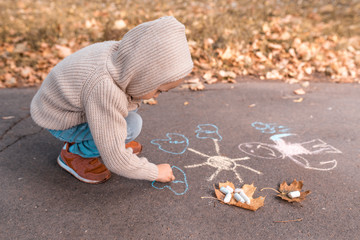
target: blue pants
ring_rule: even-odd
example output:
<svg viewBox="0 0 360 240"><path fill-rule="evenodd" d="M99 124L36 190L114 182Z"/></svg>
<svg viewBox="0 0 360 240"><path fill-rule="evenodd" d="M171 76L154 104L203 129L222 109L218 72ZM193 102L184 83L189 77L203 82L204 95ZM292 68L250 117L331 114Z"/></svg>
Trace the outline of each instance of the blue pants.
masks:
<svg viewBox="0 0 360 240"><path fill-rule="evenodd" d="M50 133L58 139L65 142L75 143L69 147L70 152L81 156L85 158L91 158L100 156L99 152L92 137L88 123L85 123L78 125L66 130L52 130L48 129ZM129 112L128 116L125 119L127 123L127 137L125 143L131 142L140 134L142 127L142 119L140 115L133 111L134 112Z"/></svg>

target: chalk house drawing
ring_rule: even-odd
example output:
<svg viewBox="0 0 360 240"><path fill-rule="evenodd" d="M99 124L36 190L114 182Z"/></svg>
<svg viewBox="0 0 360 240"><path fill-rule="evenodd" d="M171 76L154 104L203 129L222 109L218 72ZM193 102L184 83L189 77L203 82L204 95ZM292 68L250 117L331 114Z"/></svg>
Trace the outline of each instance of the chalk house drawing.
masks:
<svg viewBox="0 0 360 240"><path fill-rule="evenodd" d="M283 126L278 126L275 124L268 124L259 122L255 122L251 125L264 133L273 134L270 138L275 144L269 144L257 142L243 143L239 145L239 149L243 152L249 155L260 158L269 159L283 159L288 158L297 164L307 169L323 171L328 171L334 169L337 165L337 160L334 159L329 161L317 161L310 158L311 155L314 155L327 153L331 154L336 153L342 153L341 151L330 145L320 139L315 139L310 141L299 143L294 143L286 142L283 138L297 134L287 133L290 129Z"/></svg>
<svg viewBox="0 0 360 240"><path fill-rule="evenodd" d="M189 140L184 135L175 133L167 133L166 135L167 139L155 139L151 141L152 144L157 145L159 149L165 152L172 154L183 154L186 150L189 145Z"/></svg>
<svg viewBox="0 0 360 240"><path fill-rule="evenodd" d="M171 186L168 184L165 185L161 183L158 183L155 181L152 182L152 187L153 187L160 190L167 188L172 191L175 195L182 195L186 193L189 187L188 188L188 184L185 172L183 170L176 166L172 166L171 168L172 168L177 180L175 180L171 182L172 186ZM163 185L164 186L159 186L159 185ZM176 173L179 172L181 173ZM179 186L180 184L180 188Z"/></svg>
<svg viewBox="0 0 360 240"><path fill-rule="evenodd" d="M185 166L185 168L195 168L205 166L210 166L216 168L216 170L207 180L207 181L211 181L222 171L233 171L237 179L242 183L243 181L240 175L237 171L237 167L241 167L256 173L258 174L262 174L263 173L247 166L238 163L238 162L247 160L251 159L249 157L237 158L233 159L223 156L221 156L217 139L213 139L215 146L216 153L219 155L215 156L209 156L205 154L188 147L188 150L208 159L204 162L200 164L197 164Z"/></svg>

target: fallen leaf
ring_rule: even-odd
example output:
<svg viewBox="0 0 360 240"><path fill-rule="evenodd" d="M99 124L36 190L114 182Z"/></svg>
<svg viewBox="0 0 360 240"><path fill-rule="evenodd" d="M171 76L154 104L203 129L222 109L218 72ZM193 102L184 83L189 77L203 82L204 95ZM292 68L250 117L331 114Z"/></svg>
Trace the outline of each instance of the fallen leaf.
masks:
<svg viewBox="0 0 360 240"><path fill-rule="evenodd" d="M205 80L205 83L211 85L209 84L213 84L217 82L219 80L216 78L210 78L212 79Z"/></svg>
<svg viewBox="0 0 360 240"><path fill-rule="evenodd" d="M17 79L15 77L8 73L6 73L4 74L5 82L5 86L8 87L16 87L17 85Z"/></svg>
<svg viewBox="0 0 360 240"><path fill-rule="evenodd" d="M272 49L281 50L282 48L283 47L279 44L270 43L269 42L268 47Z"/></svg>
<svg viewBox="0 0 360 240"><path fill-rule="evenodd" d="M152 98L151 98L147 100L143 100L144 105L145 104L152 105L156 105L158 103L156 99Z"/></svg>
<svg viewBox="0 0 360 240"><path fill-rule="evenodd" d="M220 76L224 78L230 78L235 79L236 77L236 73L232 72L233 71L228 71L220 70L219 73Z"/></svg>
<svg viewBox="0 0 360 240"><path fill-rule="evenodd" d="M325 13L330 13L334 11L335 9L333 5L334 4L327 4L329 5L322 6L319 10L319 12L324 14Z"/></svg>
<svg viewBox="0 0 360 240"><path fill-rule="evenodd" d="M294 99L293 102L299 103L303 101L303 98L297 98L299 99Z"/></svg>
<svg viewBox="0 0 360 240"><path fill-rule="evenodd" d="M302 87L307 88L310 86L310 83L307 81L303 82L300 83Z"/></svg>
<svg viewBox="0 0 360 240"><path fill-rule="evenodd" d="M231 205L250 210L255 211L259 208L263 206L264 204L265 197L261 196L257 198L252 197L256 189L253 184L249 185L250 184L244 184L242 188L244 192L248 197L250 199L250 203L249 205L245 203L237 202L232 196L232 198L229 203L225 203L223 200L225 196L219 189L223 187L229 186L234 189L236 189L235 188L234 184L228 181L224 183L219 183L219 188L218 190L214 185L215 194L218 200L223 203L229 205Z"/></svg>
<svg viewBox="0 0 360 240"><path fill-rule="evenodd" d="M311 193L310 189L304 192L301 192L303 185L303 181L296 181L296 179L294 179L294 180L289 186L285 181L281 184L279 188L280 194L276 195L285 200L289 202L300 202L304 200L307 195ZM300 197L295 198L291 198L286 194L293 191L299 191L300 193Z"/></svg>
<svg viewBox="0 0 360 240"><path fill-rule="evenodd" d="M2 117L3 120L7 120L15 118L15 116L6 116Z"/></svg>
<svg viewBox="0 0 360 240"><path fill-rule="evenodd" d="M217 82L217 78L213 77L213 76L212 72L206 72L203 76L203 77L205 81L205 83L210 84L216 83Z"/></svg>
<svg viewBox="0 0 360 240"><path fill-rule="evenodd" d="M204 89L205 87L202 82L201 82L199 78L195 77L196 78L193 78L185 80L184 84L180 87L185 88L187 88L193 91L200 91Z"/></svg>
<svg viewBox="0 0 360 240"><path fill-rule="evenodd" d="M120 19L122 20L119 20L115 21L114 26L113 28L117 30L119 30L123 29L127 27L127 25L124 20Z"/></svg>
<svg viewBox="0 0 360 240"><path fill-rule="evenodd" d="M222 53L220 53L220 56L222 60L227 60L232 58L232 49L229 47L227 47L225 51Z"/></svg>
<svg viewBox="0 0 360 240"><path fill-rule="evenodd" d="M303 90L305 89L299 88L301 89L294 90L294 93L297 95L303 95L307 93Z"/></svg>
<svg viewBox="0 0 360 240"><path fill-rule="evenodd" d="M32 68L31 68L27 66L23 68L21 68L21 72L20 73L23 78L25 78L29 77L32 73Z"/></svg>
<svg viewBox="0 0 360 240"><path fill-rule="evenodd" d="M58 45L55 46L55 47L58 51L58 55L60 58L64 58L70 55L71 53L72 55L72 50L69 48L64 46Z"/></svg>
<svg viewBox="0 0 360 240"><path fill-rule="evenodd" d="M210 72L206 72L203 76L204 79L206 80L210 80L212 77L212 73Z"/></svg>

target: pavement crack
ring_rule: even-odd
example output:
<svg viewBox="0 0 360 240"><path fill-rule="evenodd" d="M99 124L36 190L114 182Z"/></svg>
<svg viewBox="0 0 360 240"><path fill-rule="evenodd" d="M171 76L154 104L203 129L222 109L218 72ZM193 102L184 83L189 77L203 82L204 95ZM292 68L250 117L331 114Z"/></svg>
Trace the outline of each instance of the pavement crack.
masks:
<svg viewBox="0 0 360 240"><path fill-rule="evenodd" d="M10 147L22 139L29 136L35 135L39 133L44 129L42 127L39 131L32 133L20 136L14 141L11 143L7 145L3 148L0 151L0 153L4 151L8 148Z"/></svg>
<svg viewBox="0 0 360 240"><path fill-rule="evenodd" d="M10 130L11 130L18 124L24 120L30 117L30 113L27 114L27 115L19 119L19 120L15 122L7 129L5 131L0 137L0 139L1 141Z"/></svg>

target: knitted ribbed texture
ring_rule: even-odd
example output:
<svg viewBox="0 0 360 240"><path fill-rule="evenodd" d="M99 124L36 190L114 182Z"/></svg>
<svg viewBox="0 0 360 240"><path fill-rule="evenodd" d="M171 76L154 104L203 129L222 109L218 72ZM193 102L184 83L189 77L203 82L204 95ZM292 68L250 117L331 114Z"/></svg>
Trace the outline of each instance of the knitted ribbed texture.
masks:
<svg viewBox="0 0 360 240"><path fill-rule="evenodd" d="M124 90L130 95L134 97L140 97L150 92L160 85L167 82L175 81L184 77L192 70L193 66L185 34L185 27L173 17L164 17L153 21L139 25L127 33L122 40L117 51L113 53L111 60L108 64L108 68L110 73L120 86Z"/></svg>
<svg viewBox="0 0 360 240"><path fill-rule="evenodd" d="M172 17L166 17L142 24L129 31L121 41L110 41L91 45L67 57L53 68L34 97L31 104L31 116L37 124L45 128L57 130L64 130L87 121L103 161L110 171L129 178L151 180L155 180L158 174L157 166L144 158L139 158L129 149L125 149L125 140L127 135L125 118L129 110L133 110L134 106L138 106L139 102L131 102L131 97L138 97L154 90L162 84L175 81L186 76L191 70L193 65L185 35L184 26Z"/></svg>

